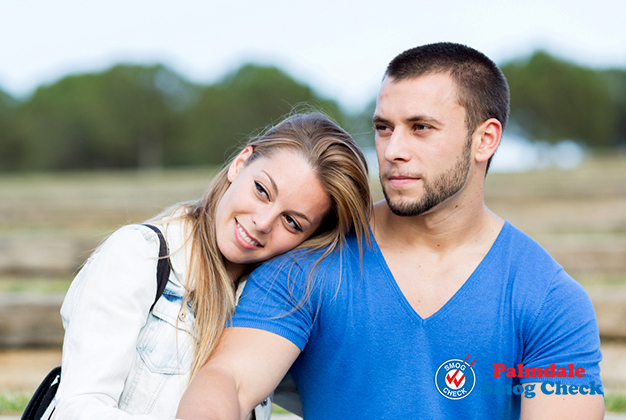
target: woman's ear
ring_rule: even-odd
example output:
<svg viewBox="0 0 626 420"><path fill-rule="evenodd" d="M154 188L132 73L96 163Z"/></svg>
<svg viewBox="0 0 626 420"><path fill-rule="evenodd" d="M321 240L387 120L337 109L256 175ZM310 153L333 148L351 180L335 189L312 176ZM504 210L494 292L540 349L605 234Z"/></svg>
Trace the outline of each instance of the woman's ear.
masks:
<svg viewBox="0 0 626 420"><path fill-rule="evenodd" d="M475 133L480 135L480 139L475 150L475 157L476 161L481 163L486 162L495 152L500 142L502 133L502 125L496 118L490 118L478 127Z"/></svg>
<svg viewBox="0 0 626 420"><path fill-rule="evenodd" d="M237 175L244 166L248 158L252 155L254 151L253 147L249 145L244 148L230 164L227 176L229 182L233 182Z"/></svg>

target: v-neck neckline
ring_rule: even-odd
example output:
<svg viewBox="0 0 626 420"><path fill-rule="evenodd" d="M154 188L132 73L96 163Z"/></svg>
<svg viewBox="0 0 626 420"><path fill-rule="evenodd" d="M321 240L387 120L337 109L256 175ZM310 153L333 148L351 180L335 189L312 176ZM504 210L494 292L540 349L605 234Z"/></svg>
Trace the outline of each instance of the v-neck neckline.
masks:
<svg viewBox="0 0 626 420"><path fill-rule="evenodd" d="M384 277L391 287L394 293L398 295L398 301L403 307L410 317L423 324L432 322L444 313L448 311L453 302L458 299L467 289L471 287L478 277L480 272L484 269L495 256L499 247L500 242L504 241L510 229L510 223L505 221L498 235L486 254L477 266L459 289L435 312L429 316L424 318L420 316L410 303L398 284L390 269L378 244L372 232L372 242L376 257L380 266Z"/></svg>

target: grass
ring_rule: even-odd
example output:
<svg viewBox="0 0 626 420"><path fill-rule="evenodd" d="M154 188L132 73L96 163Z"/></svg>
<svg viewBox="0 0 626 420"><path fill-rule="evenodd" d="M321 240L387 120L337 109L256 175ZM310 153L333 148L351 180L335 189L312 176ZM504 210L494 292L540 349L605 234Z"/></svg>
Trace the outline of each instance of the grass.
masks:
<svg viewBox="0 0 626 420"><path fill-rule="evenodd" d="M62 292L66 292L68 289L72 280L69 278L33 278L11 277L0 277L0 292L47 292L51 293Z"/></svg>
<svg viewBox="0 0 626 420"><path fill-rule="evenodd" d="M605 408L607 412L626 412L626 394L607 393L605 396Z"/></svg>
<svg viewBox="0 0 626 420"><path fill-rule="evenodd" d="M21 414L25 409L31 397L31 393L10 391L0 391L0 415L12 415ZM272 414L289 414L291 413L274 404L272 407Z"/></svg>
<svg viewBox="0 0 626 420"><path fill-rule="evenodd" d="M0 415L10 415L21 414L25 409L31 397L29 393L24 392L4 391L0 391ZM291 413L276 405L273 405L272 410L272 414L288 414Z"/></svg>
<svg viewBox="0 0 626 420"><path fill-rule="evenodd" d="M272 407L272 414L291 414L290 412L275 404L273 404Z"/></svg>
<svg viewBox="0 0 626 420"><path fill-rule="evenodd" d="M23 392L7 391L0 391L0 415L12 415L21 414L25 409L31 397L30 393Z"/></svg>
<svg viewBox="0 0 626 420"><path fill-rule="evenodd" d="M21 414L26 407L30 399L31 395L25 392L0 391L0 415L10 415ZM607 412L626 412L626 394L607 393L605 396L605 407ZM289 412L276 405L273 405L272 410L272 414L289 414Z"/></svg>

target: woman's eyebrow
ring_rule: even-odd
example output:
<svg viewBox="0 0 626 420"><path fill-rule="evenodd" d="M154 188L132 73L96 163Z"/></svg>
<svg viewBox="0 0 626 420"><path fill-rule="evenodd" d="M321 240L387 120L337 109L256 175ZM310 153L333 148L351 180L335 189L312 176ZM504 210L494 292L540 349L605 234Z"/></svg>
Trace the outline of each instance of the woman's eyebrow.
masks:
<svg viewBox="0 0 626 420"><path fill-rule="evenodd" d="M303 214L299 212L289 212L293 215L296 216L305 220L310 224L311 224L311 221Z"/></svg>
<svg viewBox="0 0 626 420"><path fill-rule="evenodd" d="M278 195L278 187L277 185L271 176L264 170L261 171L266 174L266 175L269 179L273 189L276 195L277 193Z"/></svg>

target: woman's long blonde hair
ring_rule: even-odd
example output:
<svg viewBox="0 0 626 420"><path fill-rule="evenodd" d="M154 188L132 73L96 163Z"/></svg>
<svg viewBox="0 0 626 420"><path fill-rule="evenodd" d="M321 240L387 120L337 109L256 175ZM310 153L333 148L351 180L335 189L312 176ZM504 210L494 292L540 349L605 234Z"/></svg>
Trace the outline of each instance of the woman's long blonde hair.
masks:
<svg viewBox="0 0 626 420"><path fill-rule="evenodd" d="M319 229L299 247L314 250L323 250L322 258L328 255L344 242L349 232L354 230L361 253L364 243L369 242L368 220L372 208L366 160L362 152L347 132L320 113L294 114L268 130L264 134L249 141L254 150L245 165L260 157L270 157L275 151L288 149L304 157L317 176L322 186L331 198L332 207ZM236 302L235 295L238 279L231 278L226 269L224 259L217 245L215 221L216 210L220 200L230 185L227 177L228 163L211 182L202 199L196 202L183 204L170 211L170 215L184 209L185 213L181 217L190 233L192 246L186 296L184 301L188 303L195 315L196 352L192 366L192 376L207 362L215 350L223 329L234 312Z"/></svg>

